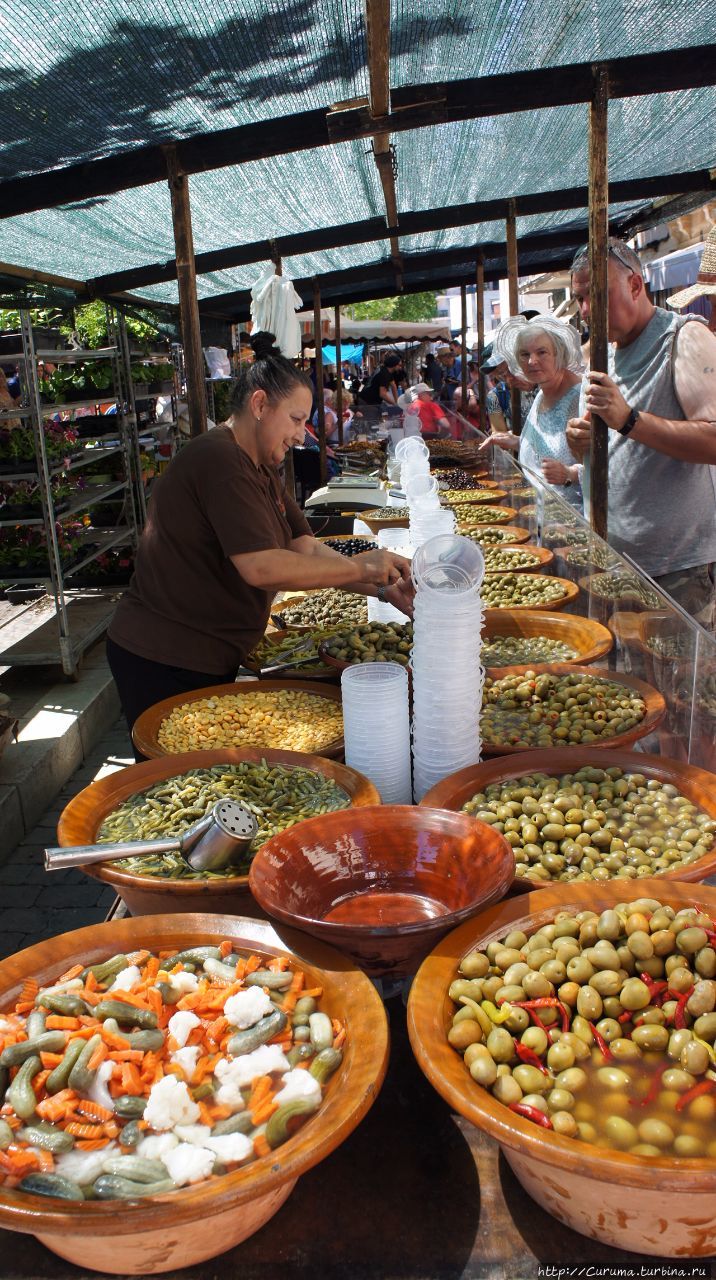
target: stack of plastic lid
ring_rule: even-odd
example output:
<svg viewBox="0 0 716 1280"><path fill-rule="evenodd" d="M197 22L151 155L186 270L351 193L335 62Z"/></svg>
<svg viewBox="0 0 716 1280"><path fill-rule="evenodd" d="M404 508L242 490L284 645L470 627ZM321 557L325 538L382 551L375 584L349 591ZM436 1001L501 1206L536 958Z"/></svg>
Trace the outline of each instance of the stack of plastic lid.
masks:
<svg viewBox="0 0 716 1280"><path fill-rule="evenodd" d="M378 789L384 804L410 804L412 799L408 681L407 669L396 663L366 663L345 668L341 677L346 765L369 777Z"/></svg>
<svg viewBox="0 0 716 1280"><path fill-rule="evenodd" d="M413 720L412 724L414 791L416 801L445 776L479 761L481 752L480 719L484 673L480 661L483 614L479 590L484 574L484 558L477 543L454 534L437 536L420 547L413 555L412 574L416 592L414 603L414 637L412 653L413 693Z"/></svg>
<svg viewBox="0 0 716 1280"><path fill-rule="evenodd" d="M451 509L441 507L439 499L439 487L437 479L428 472L424 474L413 474L405 481L405 489L410 512L409 523L410 542L414 549L440 534L449 534L455 531L455 517Z"/></svg>

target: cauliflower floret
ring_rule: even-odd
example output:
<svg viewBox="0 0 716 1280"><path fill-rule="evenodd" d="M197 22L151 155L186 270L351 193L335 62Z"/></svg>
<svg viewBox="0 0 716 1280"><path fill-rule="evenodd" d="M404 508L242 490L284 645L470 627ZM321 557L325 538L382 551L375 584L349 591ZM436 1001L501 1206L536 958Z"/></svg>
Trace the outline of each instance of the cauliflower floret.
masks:
<svg viewBox="0 0 716 1280"><path fill-rule="evenodd" d="M176 1125L174 1132L180 1141L193 1145L209 1147L209 1140L211 1136L211 1127L201 1124L194 1124L190 1125Z"/></svg>
<svg viewBox="0 0 716 1280"><path fill-rule="evenodd" d="M55 1156L55 1172L83 1186L93 1183L103 1171L107 1160L121 1154L119 1146L116 1142L112 1142L100 1150L87 1152L76 1150L71 1150Z"/></svg>
<svg viewBox="0 0 716 1280"><path fill-rule="evenodd" d="M188 1184L201 1181L209 1177L217 1158L215 1153L203 1147L194 1146L187 1143L182 1143L161 1157L171 1178L177 1186L184 1186Z"/></svg>
<svg viewBox="0 0 716 1280"><path fill-rule="evenodd" d="M171 1055L171 1061L179 1065L188 1082L192 1080L201 1051L200 1046L189 1046L176 1050Z"/></svg>
<svg viewBox="0 0 716 1280"><path fill-rule="evenodd" d="M322 1095L322 1091L320 1083L308 1071L300 1069L293 1069L285 1076L281 1090L275 1094L275 1101L280 1106L297 1099L308 1099L318 1108Z"/></svg>
<svg viewBox="0 0 716 1280"><path fill-rule="evenodd" d="M175 1148L178 1144L178 1139L172 1131L158 1134L150 1134L142 1137L136 1148L136 1153L147 1159L160 1159L168 1152Z"/></svg>
<svg viewBox="0 0 716 1280"><path fill-rule="evenodd" d="M253 1080L259 1076L274 1073L283 1073L289 1071L289 1063L280 1045L263 1045L252 1052L231 1060L221 1059L216 1063L214 1074L221 1084L215 1098L219 1103L231 1106L235 1111L243 1106L240 1089L250 1085Z"/></svg>
<svg viewBox="0 0 716 1280"><path fill-rule="evenodd" d="M101 1063L96 1072L95 1077L88 1090L88 1096L91 1101L95 1102L111 1111L114 1109L114 1101L106 1085L114 1072L114 1063L108 1060Z"/></svg>
<svg viewBox="0 0 716 1280"><path fill-rule="evenodd" d="M174 974L168 974L166 980L172 989L182 995L195 991L199 983L199 979L197 975L188 971L181 971Z"/></svg>
<svg viewBox="0 0 716 1280"><path fill-rule="evenodd" d="M253 1154L253 1142L246 1135L239 1133L208 1137L204 1145L216 1154L217 1158L224 1164L237 1163L244 1161Z"/></svg>
<svg viewBox="0 0 716 1280"><path fill-rule="evenodd" d="M108 990L110 992L122 990L127 991L131 991L141 977L140 969L135 965L131 965L121 970Z"/></svg>
<svg viewBox="0 0 716 1280"><path fill-rule="evenodd" d="M192 1123L199 1118L200 1110L192 1098L186 1084L171 1075L167 1075L152 1086L143 1117L151 1128L160 1131L172 1129L176 1124Z"/></svg>
<svg viewBox="0 0 716 1280"><path fill-rule="evenodd" d="M246 1029L256 1024L264 1016L272 1012L275 1008L266 992L260 987L252 986L229 997L226 1001L224 1007L224 1013L230 1024L240 1030Z"/></svg>
<svg viewBox="0 0 716 1280"><path fill-rule="evenodd" d="M168 1029L169 1033L174 1039L180 1048L184 1047L192 1030L196 1027L200 1025L200 1019L191 1011L179 1011L170 1018L168 1025Z"/></svg>

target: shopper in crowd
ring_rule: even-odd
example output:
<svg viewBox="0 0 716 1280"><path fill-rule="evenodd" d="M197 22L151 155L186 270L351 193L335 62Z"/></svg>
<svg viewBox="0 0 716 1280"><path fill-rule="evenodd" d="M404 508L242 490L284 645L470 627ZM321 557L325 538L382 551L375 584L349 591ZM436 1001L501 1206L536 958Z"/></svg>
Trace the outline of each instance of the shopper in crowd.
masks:
<svg viewBox="0 0 716 1280"><path fill-rule="evenodd" d="M449 346L438 350L438 362L442 371L442 383L438 396L444 405L452 406L455 391L460 380L455 373L456 358Z"/></svg>
<svg viewBox="0 0 716 1280"><path fill-rule="evenodd" d="M424 383L418 383L411 387L399 397L399 404L407 413L417 415L420 420L420 427L422 434L446 436L451 435L450 425L445 413L444 407L434 400L432 390Z"/></svg>
<svg viewBox="0 0 716 1280"><path fill-rule="evenodd" d="M610 238L608 256L609 373L591 371L588 376L583 413L570 422L567 434L576 456L585 457L591 440L591 413L598 414L608 427L608 538L617 551L626 552L696 619L713 631L716 623L716 481L716 339L703 318L691 315L680 316L653 305L647 295L639 256L619 239ZM589 320L590 276L587 247L576 256L572 269L572 290L584 319Z"/></svg>
<svg viewBox="0 0 716 1280"><path fill-rule="evenodd" d="M479 419L479 387L480 371L477 362L470 360L467 366L468 380L466 405L464 410L462 404L462 385L457 387L454 394L453 403L455 410L470 418Z"/></svg>
<svg viewBox="0 0 716 1280"><path fill-rule="evenodd" d="M493 380L486 399L486 407L491 431L496 435L513 431L511 397L510 393L513 386L520 390L521 429L523 429L530 411L538 392L538 387L524 378L521 373L515 374L510 368L506 360L494 353L494 342L483 353L483 361L479 371Z"/></svg>
<svg viewBox="0 0 716 1280"><path fill-rule="evenodd" d="M138 547L135 574L110 623L107 654L130 731L139 714L159 700L197 688L233 681L239 666L264 633L273 597L278 590L342 587L390 601L404 612L411 612L410 563L385 549L345 558L316 540L295 501L282 487L278 471L290 447L303 443L311 402L311 381L273 347L273 336L260 333L251 338L256 360L242 371L233 392L231 423L189 441L155 483L147 524Z"/></svg>
<svg viewBox="0 0 716 1280"><path fill-rule="evenodd" d="M444 374L442 367L435 354L431 352L427 354L423 369L424 379L432 388L438 396L441 392Z"/></svg>
<svg viewBox="0 0 716 1280"><path fill-rule="evenodd" d="M382 412L387 411L389 416L398 416L402 411L397 403L399 393L398 388L398 382L402 369L402 357L395 352L386 354L380 367L363 388L360 398L364 404L378 406Z"/></svg>
<svg viewBox="0 0 716 1280"><path fill-rule="evenodd" d="M517 451L521 465L542 474L566 501L582 510L582 497L579 466L571 453L566 436L567 423L578 410L582 368L579 336L572 326L551 316L539 315L530 321L518 316L507 321L498 329L493 342L495 357L504 360L513 372L519 371L528 382L538 389L520 436L510 432L490 435L481 447L482 451L495 445Z"/></svg>

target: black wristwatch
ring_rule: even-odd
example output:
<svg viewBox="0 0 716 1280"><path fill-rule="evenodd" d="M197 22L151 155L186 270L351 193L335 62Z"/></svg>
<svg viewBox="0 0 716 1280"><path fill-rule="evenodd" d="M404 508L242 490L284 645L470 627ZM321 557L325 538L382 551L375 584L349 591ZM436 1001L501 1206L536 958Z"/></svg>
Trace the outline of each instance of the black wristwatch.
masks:
<svg viewBox="0 0 716 1280"><path fill-rule="evenodd" d="M383 603L387 603L387 586L382 585L377 588L377 599Z"/></svg>
<svg viewBox="0 0 716 1280"><path fill-rule="evenodd" d="M623 436L628 436L637 424L640 410L631 408L627 419L624 425L617 431Z"/></svg>

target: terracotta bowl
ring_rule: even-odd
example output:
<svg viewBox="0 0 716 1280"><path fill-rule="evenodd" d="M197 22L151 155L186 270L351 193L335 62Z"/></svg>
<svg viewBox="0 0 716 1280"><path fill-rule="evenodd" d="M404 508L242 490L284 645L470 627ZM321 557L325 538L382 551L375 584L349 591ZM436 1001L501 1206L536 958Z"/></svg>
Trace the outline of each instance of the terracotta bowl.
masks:
<svg viewBox="0 0 716 1280"><path fill-rule="evenodd" d="M510 535L509 540L503 543L493 544L502 547L507 547L521 544L527 542L530 537L530 530L518 527L520 526L504 525L484 525L471 526L461 525L460 530L462 532L469 528L471 534L479 533L484 529L488 529L497 528Z"/></svg>
<svg viewBox="0 0 716 1280"><path fill-rule="evenodd" d="M530 553L536 558L534 563L528 566L516 566L503 572L508 572L540 573L548 565L552 563L554 555L549 549L527 543L517 548L511 548L507 545L500 545L494 549L503 551L518 550ZM500 569L492 572L502 572Z"/></svg>
<svg viewBox="0 0 716 1280"><path fill-rule="evenodd" d="M483 904L501 898L511 883L514 863L511 848L500 834L472 818L423 807L386 806L322 815L270 839L255 856L250 873L250 889L267 914L332 943L372 976L412 974L433 944L458 922L474 914Z"/></svg>
<svg viewBox="0 0 716 1280"><path fill-rule="evenodd" d="M607 654L613 646L613 637L610 630L595 621L564 613L534 610L486 609L485 614L485 623L483 631L483 641L506 636L543 636L564 642L577 651L577 657L569 663L587 664Z"/></svg>
<svg viewBox="0 0 716 1280"><path fill-rule="evenodd" d="M409 528L409 518L407 515L400 518L387 518L376 515L371 515L366 512L356 512L356 517L366 524L372 533L378 533L381 529L402 528Z"/></svg>
<svg viewBox="0 0 716 1280"><path fill-rule="evenodd" d="M549 575L534 574L535 577L544 576L552 583L559 583L562 588L562 594L548 601L544 601L537 605L510 605L505 607L512 611L529 612L536 609L548 612L561 609L575 599L579 593L578 587L569 580ZM492 573L486 573L485 578L495 578L503 575ZM492 606L493 609L501 607L499 606Z"/></svg>
<svg viewBox="0 0 716 1280"><path fill-rule="evenodd" d="M341 703L342 697L340 687L304 680L261 679L236 682L213 686L170 697L155 704L142 714L135 723L132 736L137 750L150 759L169 755L159 742L158 736L162 723L176 707L198 700L229 695L238 696L251 692L265 692L273 690L294 690ZM316 753L329 758L341 757L344 750L344 741L342 735ZM241 744L237 744L237 749L242 749Z"/></svg>
<svg viewBox="0 0 716 1280"><path fill-rule="evenodd" d="M464 503L473 504L499 504L507 495L507 491L496 486L485 490L442 490L439 496L445 505L451 506L460 505Z"/></svg>
<svg viewBox="0 0 716 1280"><path fill-rule="evenodd" d="M130 918L80 929L35 945L0 963L0 1010L12 1006L26 977L46 983L76 962L87 965L117 953L143 948L175 950L230 938L236 947L266 956L288 956L323 988L322 1006L329 1015L342 1017L348 1031L343 1062L329 1085L324 1103L318 1114L279 1149L243 1169L153 1200L76 1202L49 1199L0 1188L0 1227L35 1235L48 1248L82 1268L111 1274L146 1275L181 1269L231 1249L262 1226L284 1203L299 1177L338 1147L368 1112L384 1079L388 1053L388 1033L383 1005L371 983L345 957L301 933L230 915L191 914Z"/></svg>
<svg viewBox="0 0 716 1280"><path fill-rule="evenodd" d="M77 794L62 811L58 826L58 843L64 847L94 844L103 820L129 797L164 779L182 774L191 769L219 764L257 763L265 759L268 763L310 769L332 779L349 795L351 805L362 806L380 804L379 792L367 778L342 764L319 756L258 748L246 748L241 750L222 749L162 757L125 768L93 783ZM160 912L206 911L262 915L251 894L247 875L205 880L165 880L131 873L118 867L116 861L84 867L85 874L114 886L134 916Z"/></svg>
<svg viewBox="0 0 716 1280"><path fill-rule="evenodd" d="M537 674L546 673L572 675L586 675L607 680L613 683L622 685L640 696L646 704L646 712L642 721L632 728L612 737L594 741L588 747L598 749L600 761L603 749L627 746L648 735L660 724L666 713L665 698L649 684L622 672L599 672L586 667L568 663L547 664L520 665L488 669L488 675L496 679L532 671ZM483 755L488 756L501 756L526 752L524 747L483 743Z"/></svg>
<svg viewBox="0 0 716 1280"><path fill-rule="evenodd" d="M250 671L265 684L268 679L280 677L284 674L286 678L293 680L329 681L334 682L336 678L335 671L321 663L317 660L314 668L305 671L292 667L286 669L285 673L278 672L273 675L270 673L263 677L256 669L246 667L246 671ZM314 628L304 627L297 627L289 629L269 629L264 638L277 644L289 636L298 643L302 634L308 634Z"/></svg>
<svg viewBox="0 0 716 1280"><path fill-rule="evenodd" d="M472 1080L459 1054L446 1042L453 1006L446 993L462 958L475 947L482 948L515 928L531 934L565 908L603 910L621 902L651 896L676 908L691 904L693 889L659 877L552 887L545 893L512 899L490 908L446 937L422 965L412 985L408 1006L408 1028L413 1051L423 1072L451 1107L497 1140L504 1155L523 1187L544 1209L572 1229L608 1245L635 1252L685 1258L701 1257L716 1252L716 1161L706 1159L646 1158L615 1152L554 1134L515 1114ZM716 889L700 887L697 898L716 914ZM545 1223L545 1240L549 1239L549 1225Z"/></svg>
<svg viewBox="0 0 716 1280"><path fill-rule="evenodd" d="M636 771L674 786L692 802L716 819L716 777L707 771L667 757L620 749L600 749L595 753L592 749L595 745L534 750L495 758L452 774L427 792L420 804L462 812L463 805L488 785L506 783L527 773L542 772L554 775L574 771L586 765L595 765L603 769L615 766L627 771ZM716 848L697 861L653 878L659 880L701 882L716 873ZM561 883L532 879L526 877L516 877L512 889L520 892L565 887ZM620 880L620 884L632 882Z"/></svg>
<svg viewBox="0 0 716 1280"><path fill-rule="evenodd" d="M475 525L484 524L506 524L513 520L519 513L515 508L498 504L489 503L483 506L474 503L475 513L471 518L462 520L460 524L471 528ZM494 513L499 511L500 515L496 517Z"/></svg>

